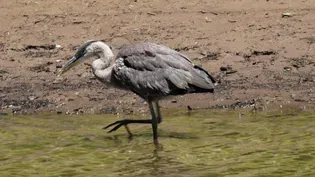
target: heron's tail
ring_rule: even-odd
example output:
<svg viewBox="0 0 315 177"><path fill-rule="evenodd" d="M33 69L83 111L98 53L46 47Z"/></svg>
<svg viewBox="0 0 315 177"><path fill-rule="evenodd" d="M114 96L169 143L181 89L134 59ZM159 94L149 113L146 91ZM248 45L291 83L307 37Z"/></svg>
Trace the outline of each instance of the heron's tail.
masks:
<svg viewBox="0 0 315 177"><path fill-rule="evenodd" d="M190 84L190 88L189 92L192 93L205 93L209 92L212 93L214 92L214 88L217 84L215 80L207 71L200 67L196 65L195 64L192 72L193 76L193 80L191 86Z"/></svg>

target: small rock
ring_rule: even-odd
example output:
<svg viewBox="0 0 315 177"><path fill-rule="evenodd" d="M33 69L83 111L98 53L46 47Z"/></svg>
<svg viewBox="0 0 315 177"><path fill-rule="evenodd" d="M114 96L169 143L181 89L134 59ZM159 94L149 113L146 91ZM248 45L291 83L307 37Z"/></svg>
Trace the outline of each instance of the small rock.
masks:
<svg viewBox="0 0 315 177"><path fill-rule="evenodd" d="M171 103L177 103L177 100L172 100Z"/></svg>
<svg viewBox="0 0 315 177"><path fill-rule="evenodd" d="M149 15L155 16L157 14L153 12L147 12L148 16Z"/></svg>
<svg viewBox="0 0 315 177"><path fill-rule="evenodd" d="M37 97L35 96L30 96L27 98L31 101L35 100Z"/></svg>
<svg viewBox="0 0 315 177"><path fill-rule="evenodd" d="M58 59L57 61L56 59L56 63L58 63L62 61Z"/></svg>
<svg viewBox="0 0 315 177"><path fill-rule="evenodd" d="M212 22L212 20L207 17L205 17L205 21L208 22Z"/></svg>
<svg viewBox="0 0 315 177"><path fill-rule="evenodd" d="M284 67L284 70L289 71L293 69L290 67Z"/></svg>
<svg viewBox="0 0 315 177"><path fill-rule="evenodd" d="M230 66L224 67L226 66L221 66L220 69L220 71L226 71L230 68L232 68Z"/></svg>
<svg viewBox="0 0 315 177"><path fill-rule="evenodd" d="M55 48L58 48L56 49L63 47L61 45L57 44L56 43Z"/></svg>
<svg viewBox="0 0 315 177"><path fill-rule="evenodd" d="M231 71L227 71L226 74L232 74L238 72L235 70L229 70Z"/></svg>
<svg viewBox="0 0 315 177"><path fill-rule="evenodd" d="M235 70L233 70L231 66L221 66L220 69L220 71L225 72L227 74L232 74L238 72Z"/></svg>
<svg viewBox="0 0 315 177"><path fill-rule="evenodd" d="M57 114L62 114L62 111L57 111Z"/></svg>
<svg viewBox="0 0 315 177"><path fill-rule="evenodd" d="M287 17L292 17L293 16L292 13L286 12L284 13L282 13L282 18Z"/></svg>

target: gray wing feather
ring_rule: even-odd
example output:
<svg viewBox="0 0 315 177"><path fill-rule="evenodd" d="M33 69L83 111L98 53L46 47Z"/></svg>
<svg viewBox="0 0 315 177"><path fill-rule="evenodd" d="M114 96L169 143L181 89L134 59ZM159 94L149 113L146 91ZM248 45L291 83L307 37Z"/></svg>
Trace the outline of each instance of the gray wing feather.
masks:
<svg viewBox="0 0 315 177"><path fill-rule="evenodd" d="M127 45L123 46L117 55L117 58L119 58L122 56L126 56L137 55L145 53L148 55L154 55L158 54L165 55L171 55L179 60L184 60L187 62L192 63L190 59L184 55L176 51L165 46L152 43L138 43L140 44L135 44Z"/></svg>
<svg viewBox="0 0 315 177"><path fill-rule="evenodd" d="M124 47L117 55L117 57L114 69L114 75L118 81L134 92L143 97L152 96L160 96L167 95L175 90L188 90L190 85L194 84L201 88L208 88L212 87L209 81L205 80L204 75L200 72L194 69L194 66L189 59L180 53L166 47L150 43L143 43L137 45Z"/></svg>

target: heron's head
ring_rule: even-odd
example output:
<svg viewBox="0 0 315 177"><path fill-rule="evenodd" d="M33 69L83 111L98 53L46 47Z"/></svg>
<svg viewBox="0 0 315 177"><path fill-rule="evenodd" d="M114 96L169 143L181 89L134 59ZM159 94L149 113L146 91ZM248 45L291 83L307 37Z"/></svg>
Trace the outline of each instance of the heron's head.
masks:
<svg viewBox="0 0 315 177"><path fill-rule="evenodd" d="M90 41L86 41L82 46L80 46L76 53L61 69L58 73L58 75L62 74L69 70L71 68L87 59L95 56L100 58L109 59L113 57L114 56L110 47L101 41L95 40L88 40Z"/></svg>

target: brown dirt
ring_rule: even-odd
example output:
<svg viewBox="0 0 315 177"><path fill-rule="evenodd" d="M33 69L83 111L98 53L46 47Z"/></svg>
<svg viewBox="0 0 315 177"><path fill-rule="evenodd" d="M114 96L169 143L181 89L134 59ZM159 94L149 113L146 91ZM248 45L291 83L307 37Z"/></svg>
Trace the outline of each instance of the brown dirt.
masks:
<svg viewBox="0 0 315 177"><path fill-rule="evenodd" d="M314 109L315 103L315 4L313 0L295 1L273 0L226 0L216 1L194 0L190 1L176 0L131 0L127 1L107 0L61 0L47 1L22 0L18 1L3 1L0 5L0 63L0 112L7 113L22 113L47 112L70 113L131 112L146 111L146 105L135 94L113 89L108 89L96 80L91 73L88 63L78 66L58 80L55 74L62 64L74 54L76 48L85 41L91 39L103 39L117 50L123 44L141 41L148 41L163 44L180 51L190 57L195 63L200 64L221 82L215 94L200 94L180 96L165 100L160 104L164 108L186 108L188 105L194 109L209 108L225 108L250 107L254 105L261 109L267 109L275 106L292 105ZM57 43L62 48L55 48ZM290 13L288 17L282 14Z"/></svg>

